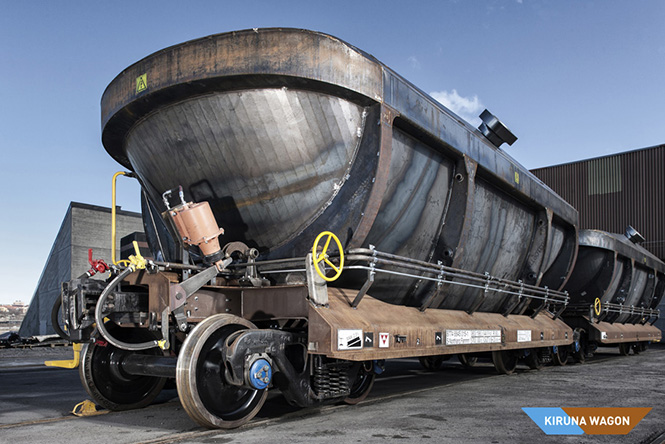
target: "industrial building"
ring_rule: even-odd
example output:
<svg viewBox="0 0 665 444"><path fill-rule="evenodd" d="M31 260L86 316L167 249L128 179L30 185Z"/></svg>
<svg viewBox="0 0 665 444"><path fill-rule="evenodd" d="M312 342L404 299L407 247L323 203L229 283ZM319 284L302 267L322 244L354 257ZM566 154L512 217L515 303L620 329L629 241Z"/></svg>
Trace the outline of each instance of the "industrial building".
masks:
<svg viewBox="0 0 665 444"><path fill-rule="evenodd" d="M82 203L71 202L65 216L47 259L19 333L23 337L54 334L50 316L53 305L60 292L61 283L77 277L91 268L88 262L88 249L92 247L94 259L103 259L107 264L111 264L111 209ZM118 209L117 214L117 253L120 258L121 238L138 232L143 233L141 214ZM95 275L100 279L108 277L108 273Z"/></svg>
<svg viewBox="0 0 665 444"><path fill-rule="evenodd" d="M578 210L580 218L580 229L598 229L616 233L623 233L628 225L634 227L646 240L640 244L660 259L665 261L665 175L663 170L665 165L665 144L616 154L531 170L533 173ZM665 330L665 319L661 318L655 324ZM661 301L660 312L665 314L665 305Z"/></svg>

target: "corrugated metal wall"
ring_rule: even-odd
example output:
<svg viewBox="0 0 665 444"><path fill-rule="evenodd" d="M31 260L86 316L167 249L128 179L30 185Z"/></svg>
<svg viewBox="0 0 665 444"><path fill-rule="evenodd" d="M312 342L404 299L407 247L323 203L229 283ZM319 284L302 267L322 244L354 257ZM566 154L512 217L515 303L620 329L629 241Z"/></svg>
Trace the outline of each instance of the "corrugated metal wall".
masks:
<svg viewBox="0 0 665 444"><path fill-rule="evenodd" d="M640 244L665 261L665 145L653 147L582 161L532 170L532 172L578 210L580 214L580 228L594 228L617 233L623 233L627 225L631 225L645 237L646 242Z"/></svg>

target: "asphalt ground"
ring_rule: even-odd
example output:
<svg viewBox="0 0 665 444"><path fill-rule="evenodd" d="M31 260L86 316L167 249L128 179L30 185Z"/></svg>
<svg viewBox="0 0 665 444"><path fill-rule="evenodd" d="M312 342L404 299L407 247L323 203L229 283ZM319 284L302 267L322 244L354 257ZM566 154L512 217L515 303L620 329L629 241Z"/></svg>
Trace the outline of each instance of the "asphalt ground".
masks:
<svg viewBox="0 0 665 444"><path fill-rule="evenodd" d="M77 371L43 367L43 359L64 359L70 356L71 348L20 350L0 350L0 442L5 443L218 443L421 443L659 443L665 442L665 346L658 345L641 354L623 357L614 349L602 349L585 364L546 368L540 371L530 371L521 366L513 376L497 375L489 362L470 370L464 369L454 358L446 362L440 371L425 371L416 360L389 360L386 372L378 378L368 399L356 406L333 405L309 409L299 409L289 406L279 392L271 393L264 407L250 423L236 430L207 430L193 423L181 407L175 389L165 390L153 405L143 409L123 412L100 411L97 416L77 417L70 414L74 405L89 397L81 385ZM627 435L546 436L523 411L521 407L653 407L652 411Z"/></svg>

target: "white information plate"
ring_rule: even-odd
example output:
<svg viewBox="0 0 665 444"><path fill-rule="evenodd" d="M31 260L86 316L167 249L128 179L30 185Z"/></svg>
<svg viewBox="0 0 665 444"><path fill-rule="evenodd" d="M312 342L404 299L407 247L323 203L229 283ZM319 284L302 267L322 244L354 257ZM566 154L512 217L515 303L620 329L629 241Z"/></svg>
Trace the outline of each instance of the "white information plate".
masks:
<svg viewBox="0 0 665 444"><path fill-rule="evenodd" d="M531 342L532 333L531 330L518 330L517 333L517 342Z"/></svg>
<svg viewBox="0 0 665 444"><path fill-rule="evenodd" d="M337 332L338 350L359 350L363 348L363 331L361 330L339 329Z"/></svg>
<svg viewBox="0 0 665 444"><path fill-rule="evenodd" d="M446 345L482 344L495 343L501 343L501 330L446 330Z"/></svg>

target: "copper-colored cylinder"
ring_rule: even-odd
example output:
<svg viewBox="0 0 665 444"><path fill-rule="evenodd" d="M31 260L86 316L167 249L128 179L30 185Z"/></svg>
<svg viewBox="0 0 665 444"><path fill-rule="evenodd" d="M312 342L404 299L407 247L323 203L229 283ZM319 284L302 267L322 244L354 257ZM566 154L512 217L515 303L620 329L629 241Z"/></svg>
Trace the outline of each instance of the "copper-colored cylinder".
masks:
<svg viewBox="0 0 665 444"><path fill-rule="evenodd" d="M223 229L219 227L216 221L208 202L203 202L199 203L188 203L182 206L171 209L172 218L184 242L190 245L194 245L199 247L205 256L209 256L220 251L218 236L224 233Z"/></svg>

